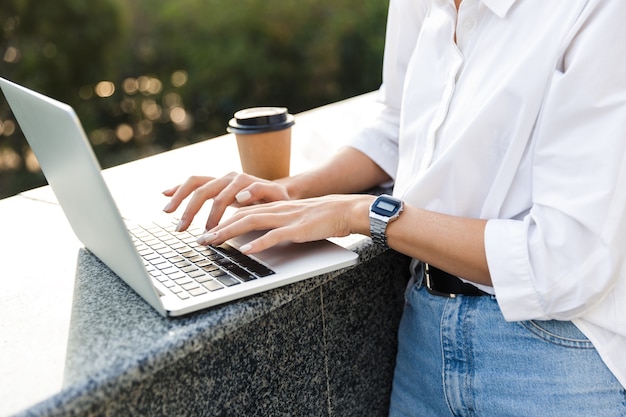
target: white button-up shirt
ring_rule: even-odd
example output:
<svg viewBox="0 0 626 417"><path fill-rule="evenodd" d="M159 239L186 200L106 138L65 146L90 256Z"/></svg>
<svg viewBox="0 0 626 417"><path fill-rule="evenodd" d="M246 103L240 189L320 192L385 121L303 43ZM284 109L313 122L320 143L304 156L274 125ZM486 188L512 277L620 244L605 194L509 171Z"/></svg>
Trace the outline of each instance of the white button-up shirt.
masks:
<svg viewBox="0 0 626 417"><path fill-rule="evenodd" d="M572 321L587 335L618 379L626 385L626 0L464 0L457 15L453 0L390 0L381 100L384 105L377 118L350 143L367 154L395 179L394 194L414 206L458 216L488 219L485 234L486 254L496 297L505 318L510 321L555 319Z"/></svg>

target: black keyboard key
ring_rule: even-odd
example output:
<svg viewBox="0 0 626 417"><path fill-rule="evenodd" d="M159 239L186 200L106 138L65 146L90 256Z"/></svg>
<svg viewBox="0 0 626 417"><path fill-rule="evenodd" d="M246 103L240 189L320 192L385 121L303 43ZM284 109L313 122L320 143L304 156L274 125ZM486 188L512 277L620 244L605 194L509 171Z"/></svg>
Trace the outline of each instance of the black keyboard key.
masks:
<svg viewBox="0 0 626 417"><path fill-rule="evenodd" d="M252 270L253 273L259 277L266 277L274 274L276 273L272 270L262 265L257 269Z"/></svg>
<svg viewBox="0 0 626 417"><path fill-rule="evenodd" d="M147 268L159 276L154 278L161 280L168 278L198 293L215 290L274 274L272 270L227 244L223 244L216 247L198 245L195 237L205 232L198 227L181 233L175 232L176 222L167 222L163 224L153 224L143 228L137 227L129 229L134 236L133 240L144 259ZM176 292L182 297L190 297L184 290L180 289Z"/></svg>
<svg viewBox="0 0 626 417"><path fill-rule="evenodd" d="M223 253L229 256L233 256L241 253L236 249L229 245L225 243L214 248L218 249L221 253Z"/></svg>
<svg viewBox="0 0 626 417"><path fill-rule="evenodd" d="M214 261L221 259L224 259L223 255L213 252L213 253L206 255L205 255L209 260Z"/></svg>
<svg viewBox="0 0 626 417"><path fill-rule="evenodd" d="M246 270L238 266L232 266L234 267L228 269L228 271L242 281L246 282L249 281L256 279L256 278L253 274Z"/></svg>
<svg viewBox="0 0 626 417"><path fill-rule="evenodd" d="M238 263L254 262L256 262L244 254L238 253L228 257L232 258L231 259Z"/></svg>
<svg viewBox="0 0 626 417"><path fill-rule="evenodd" d="M224 258L220 259L214 260L214 263L219 266L224 268L228 268L232 266L237 266L233 261L227 258Z"/></svg>
<svg viewBox="0 0 626 417"><path fill-rule="evenodd" d="M250 259L245 262L242 262L241 265L252 272L260 277L268 276L274 274L274 271L273 271L264 265L251 259Z"/></svg>

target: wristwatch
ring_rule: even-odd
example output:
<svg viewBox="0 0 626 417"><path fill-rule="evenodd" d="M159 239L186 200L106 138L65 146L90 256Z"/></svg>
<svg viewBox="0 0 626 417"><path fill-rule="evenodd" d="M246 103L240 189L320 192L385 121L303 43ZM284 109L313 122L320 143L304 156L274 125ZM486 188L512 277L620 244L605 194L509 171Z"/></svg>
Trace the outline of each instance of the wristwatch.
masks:
<svg viewBox="0 0 626 417"><path fill-rule="evenodd" d="M383 246L387 247L387 241L386 230L389 223L397 219L403 210L403 202L400 200L389 195L384 194L381 195L371 204L369 216L370 222L370 231L371 237L374 242Z"/></svg>

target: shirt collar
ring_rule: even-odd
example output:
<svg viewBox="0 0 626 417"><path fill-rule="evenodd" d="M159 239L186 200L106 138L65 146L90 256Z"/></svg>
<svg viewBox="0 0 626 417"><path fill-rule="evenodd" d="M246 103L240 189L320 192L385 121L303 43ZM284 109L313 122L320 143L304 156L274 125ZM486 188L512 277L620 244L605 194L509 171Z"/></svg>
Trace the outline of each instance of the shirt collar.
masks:
<svg viewBox="0 0 626 417"><path fill-rule="evenodd" d="M494 13L501 18L504 18L510 9L517 0L482 0L485 5Z"/></svg>

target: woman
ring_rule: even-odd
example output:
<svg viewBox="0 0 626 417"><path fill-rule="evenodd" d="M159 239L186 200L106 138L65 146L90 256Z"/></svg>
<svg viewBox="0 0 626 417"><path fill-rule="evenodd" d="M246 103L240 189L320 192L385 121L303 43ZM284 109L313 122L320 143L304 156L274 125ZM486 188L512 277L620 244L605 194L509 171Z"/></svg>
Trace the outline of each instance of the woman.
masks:
<svg viewBox="0 0 626 417"><path fill-rule="evenodd" d="M251 254L286 240L300 242L359 232L413 258L405 310L399 330L399 346L389 415L443 416L448 415L512 416L529 415L625 416L626 412L626 235L626 51L626 3L620 0L390 0L381 98L384 108L374 122L358 133L348 146L318 170L272 182L234 173L222 178L194 177L164 193L172 198L165 211L174 211L186 197L192 195L178 228L184 230L207 199L214 199L203 244L219 243L253 229L271 231L241 248ZM357 193L394 179L394 198L380 200ZM217 225L227 204L245 205L232 217Z"/></svg>

